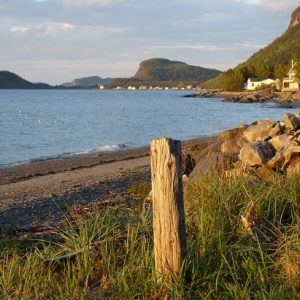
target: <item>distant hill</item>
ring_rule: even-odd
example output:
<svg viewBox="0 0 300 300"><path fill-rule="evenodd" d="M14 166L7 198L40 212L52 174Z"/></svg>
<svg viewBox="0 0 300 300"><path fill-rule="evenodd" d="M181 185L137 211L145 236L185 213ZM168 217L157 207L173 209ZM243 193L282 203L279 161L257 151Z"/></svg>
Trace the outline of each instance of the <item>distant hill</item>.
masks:
<svg viewBox="0 0 300 300"><path fill-rule="evenodd" d="M262 79L271 78L275 79L277 78L281 79L286 76L287 71L291 64L292 59L299 59L300 51L300 6L292 14L290 24L286 32L270 44L253 55L246 61L233 69L226 72L213 79L206 82L204 86L210 88L219 88L229 90L237 90L242 88L242 83L246 81L250 77Z"/></svg>
<svg viewBox="0 0 300 300"><path fill-rule="evenodd" d="M86 77L75 79L71 82L67 83L63 83L62 86L69 88L74 87L80 87L84 88L93 87L99 85L109 85L112 83L112 79L110 78L102 78L98 76L89 76L91 77Z"/></svg>
<svg viewBox="0 0 300 300"><path fill-rule="evenodd" d="M46 89L53 88L49 85L44 83L33 83L22 78L16 74L8 71L0 71L0 89Z"/></svg>
<svg viewBox="0 0 300 300"><path fill-rule="evenodd" d="M135 75L132 79L134 79L145 82L202 82L214 77L215 77L221 73L220 71L214 69L210 69L196 66L189 65L183 62L167 60L167 59L154 58L152 59L146 60L140 63L140 67Z"/></svg>

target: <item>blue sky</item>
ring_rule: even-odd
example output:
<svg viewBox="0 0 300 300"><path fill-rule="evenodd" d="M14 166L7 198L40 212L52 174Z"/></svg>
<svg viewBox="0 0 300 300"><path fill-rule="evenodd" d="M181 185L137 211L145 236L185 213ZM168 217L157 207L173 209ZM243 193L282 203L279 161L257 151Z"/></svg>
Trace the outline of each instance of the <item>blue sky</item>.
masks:
<svg viewBox="0 0 300 300"><path fill-rule="evenodd" d="M104 77L131 76L136 72L139 62L148 58L159 57L182 61L195 65L225 70L238 64L282 34L288 26L291 12L299 5L299 0L147 0L0 0L0 69L13 71L32 81L40 81L57 84L80 77L95 75Z"/></svg>

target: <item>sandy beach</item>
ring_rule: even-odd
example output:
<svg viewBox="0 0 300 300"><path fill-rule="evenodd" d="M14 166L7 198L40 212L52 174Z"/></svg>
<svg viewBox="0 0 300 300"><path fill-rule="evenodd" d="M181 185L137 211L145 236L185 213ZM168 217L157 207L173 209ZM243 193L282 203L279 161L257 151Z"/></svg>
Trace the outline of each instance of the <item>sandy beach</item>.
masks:
<svg viewBox="0 0 300 300"><path fill-rule="evenodd" d="M15 228L22 230L29 230L43 227L56 226L64 219L66 214L75 207L86 207L112 201L126 201L129 187L136 183L143 182L150 182L150 168L149 147L143 147L134 149L112 152L102 152L86 155L80 155L63 159L44 161L16 166L0 170L0 229ZM207 145L210 138L201 138L183 142L183 152L187 151L192 145Z"/></svg>

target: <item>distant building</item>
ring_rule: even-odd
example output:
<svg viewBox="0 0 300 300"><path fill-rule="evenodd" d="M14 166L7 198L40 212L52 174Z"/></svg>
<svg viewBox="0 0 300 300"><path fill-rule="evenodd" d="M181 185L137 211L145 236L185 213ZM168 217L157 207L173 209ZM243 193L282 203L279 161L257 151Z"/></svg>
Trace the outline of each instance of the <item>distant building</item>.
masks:
<svg viewBox="0 0 300 300"><path fill-rule="evenodd" d="M298 91L300 88L300 82L296 75L297 75L295 68L295 67L297 64L297 62L294 63L293 59L292 61L292 66L288 73L288 78L283 78L282 92L283 91Z"/></svg>
<svg viewBox="0 0 300 300"><path fill-rule="evenodd" d="M191 85L187 85L186 89L188 90L192 90L193 88L193 86Z"/></svg>
<svg viewBox="0 0 300 300"><path fill-rule="evenodd" d="M126 89L131 90L136 90L136 87L134 86L128 86L128 88Z"/></svg>
<svg viewBox="0 0 300 300"><path fill-rule="evenodd" d="M123 87L122 86L118 86L114 89L119 90L123 90Z"/></svg>
<svg viewBox="0 0 300 300"><path fill-rule="evenodd" d="M267 79L260 81L259 79L253 78L249 78L247 82L244 87L248 90L255 90L262 87L262 86L266 86L275 85L276 83L276 81L272 79Z"/></svg>
<svg viewBox="0 0 300 300"><path fill-rule="evenodd" d="M141 85L139 88L139 90L146 90L149 88L145 85Z"/></svg>

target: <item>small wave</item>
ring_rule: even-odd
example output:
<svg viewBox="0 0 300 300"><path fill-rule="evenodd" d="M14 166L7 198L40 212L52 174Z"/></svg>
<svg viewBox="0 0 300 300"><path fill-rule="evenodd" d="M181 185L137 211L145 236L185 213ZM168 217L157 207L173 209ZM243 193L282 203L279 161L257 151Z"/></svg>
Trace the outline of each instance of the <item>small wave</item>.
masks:
<svg viewBox="0 0 300 300"><path fill-rule="evenodd" d="M99 151L115 151L121 149L129 147L125 144L115 144L113 145L106 145L102 146L97 149Z"/></svg>
<svg viewBox="0 0 300 300"><path fill-rule="evenodd" d="M90 154L102 151L109 152L120 150L126 148L130 147L129 146L123 143L119 144L115 144L109 145L109 144L98 147L100 148L89 149L81 151L73 152L67 152L60 154L55 155L43 156L35 158L22 161L12 162L14 163L2 164L0 162L0 169L22 165L32 163L36 163L40 162L66 158L78 155Z"/></svg>

